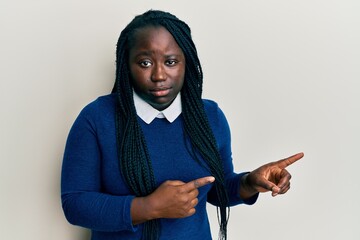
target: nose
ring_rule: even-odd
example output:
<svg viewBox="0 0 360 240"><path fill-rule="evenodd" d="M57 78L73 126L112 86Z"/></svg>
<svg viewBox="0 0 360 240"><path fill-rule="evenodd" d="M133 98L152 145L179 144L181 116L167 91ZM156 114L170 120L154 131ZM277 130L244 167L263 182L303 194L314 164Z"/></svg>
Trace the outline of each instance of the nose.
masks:
<svg viewBox="0 0 360 240"><path fill-rule="evenodd" d="M156 64L153 69L151 77L151 80L155 82L158 81L162 81L166 80L167 77L165 69L163 65L161 64Z"/></svg>

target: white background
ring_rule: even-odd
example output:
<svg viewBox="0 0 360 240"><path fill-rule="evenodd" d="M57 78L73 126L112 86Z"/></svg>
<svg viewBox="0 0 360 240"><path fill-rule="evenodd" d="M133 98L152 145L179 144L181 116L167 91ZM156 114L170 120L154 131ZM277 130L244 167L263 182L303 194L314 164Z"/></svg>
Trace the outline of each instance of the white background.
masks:
<svg viewBox="0 0 360 240"><path fill-rule="evenodd" d="M359 151L360 138L360 2L356 0L319 0L193 1L130 1L108 0L103 1L81 0L0 0L0 169L0 238L8 240L89 240L89 231L67 224L61 209L59 187L61 163L65 141L70 127L80 110L97 96L107 94L111 89L114 80L116 43L120 32L133 17L151 8L170 11L190 25L204 70L204 97L217 101L225 113L232 129L234 165L237 171L251 170L267 162L279 159L300 151L306 152L304 159L289 168L293 176L291 192L273 199L269 194L262 194L255 206L240 206L232 208L229 226L229 239L324 239L331 240L340 239L353 240L360 239ZM215 209L209 206L213 235L216 240L218 230Z"/></svg>

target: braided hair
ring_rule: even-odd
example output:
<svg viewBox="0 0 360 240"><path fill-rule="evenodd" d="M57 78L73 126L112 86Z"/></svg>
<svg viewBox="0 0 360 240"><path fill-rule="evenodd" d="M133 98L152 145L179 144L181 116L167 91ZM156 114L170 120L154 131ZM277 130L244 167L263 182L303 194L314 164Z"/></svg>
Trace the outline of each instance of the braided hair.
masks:
<svg viewBox="0 0 360 240"><path fill-rule="evenodd" d="M121 33L117 44L116 57L116 80L112 92L117 94L116 125L116 135L120 170L130 190L137 196L145 196L150 194L156 189L156 185L150 157L145 139L140 126L137 120L137 116L134 104L130 73L128 63L129 55L129 51L134 41L134 35L135 31L148 26L160 26L165 28L174 38L184 54L186 63L185 70L185 79L184 84L181 90L182 112L184 123L184 133L189 137L193 151L197 151L202 156L216 180L214 184L218 199L219 204L218 211L218 217L220 226L219 239L226 239L227 222L229 213L228 202L229 202L225 185L224 172L222 162L215 138L210 126L206 115L201 97L202 93L203 75L202 70L195 45L191 37L191 31L188 25L173 15L169 13L161 11L150 10L141 15L136 16L126 27ZM142 234L142 239L148 239L155 240L159 239L160 233L160 223L157 219L145 222Z"/></svg>

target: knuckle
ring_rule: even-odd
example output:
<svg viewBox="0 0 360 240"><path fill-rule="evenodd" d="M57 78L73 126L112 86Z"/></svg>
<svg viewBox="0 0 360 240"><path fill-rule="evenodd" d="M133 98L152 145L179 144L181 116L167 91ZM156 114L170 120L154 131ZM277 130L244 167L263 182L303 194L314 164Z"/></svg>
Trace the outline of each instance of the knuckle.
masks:
<svg viewBox="0 0 360 240"><path fill-rule="evenodd" d="M184 214L186 218L187 217L193 215L195 213L195 209L193 208L188 208L185 212Z"/></svg>
<svg viewBox="0 0 360 240"><path fill-rule="evenodd" d="M191 208L185 213L187 214L183 217L188 217L194 215L196 211L196 209L195 208Z"/></svg>
<svg viewBox="0 0 360 240"><path fill-rule="evenodd" d="M183 203L185 203L189 202L189 200L188 196L184 195L182 195L179 197L179 201Z"/></svg>
<svg viewBox="0 0 360 240"><path fill-rule="evenodd" d="M166 181L162 184L166 185L170 185L171 181L169 180Z"/></svg>
<svg viewBox="0 0 360 240"><path fill-rule="evenodd" d="M196 198L199 194L199 192L196 188L194 191L194 195Z"/></svg>
<svg viewBox="0 0 360 240"><path fill-rule="evenodd" d="M185 188L180 187L176 188L176 190L177 194L182 195L184 195L185 191L184 189Z"/></svg>

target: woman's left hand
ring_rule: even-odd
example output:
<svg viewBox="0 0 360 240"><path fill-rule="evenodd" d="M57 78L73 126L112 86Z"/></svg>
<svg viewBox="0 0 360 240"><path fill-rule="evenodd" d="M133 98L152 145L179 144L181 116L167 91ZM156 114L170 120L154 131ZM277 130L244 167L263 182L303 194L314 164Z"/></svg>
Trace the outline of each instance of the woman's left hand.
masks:
<svg viewBox="0 0 360 240"><path fill-rule="evenodd" d="M244 176L242 183L242 189L240 189L240 194L244 199L253 195L257 192L266 192L271 191L273 196L286 193L290 188L290 182L291 176L289 172L285 168L302 158L304 155L303 153L299 153L290 157L274 162L269 163L262 166L256 169L248 174Z"/></svg>

